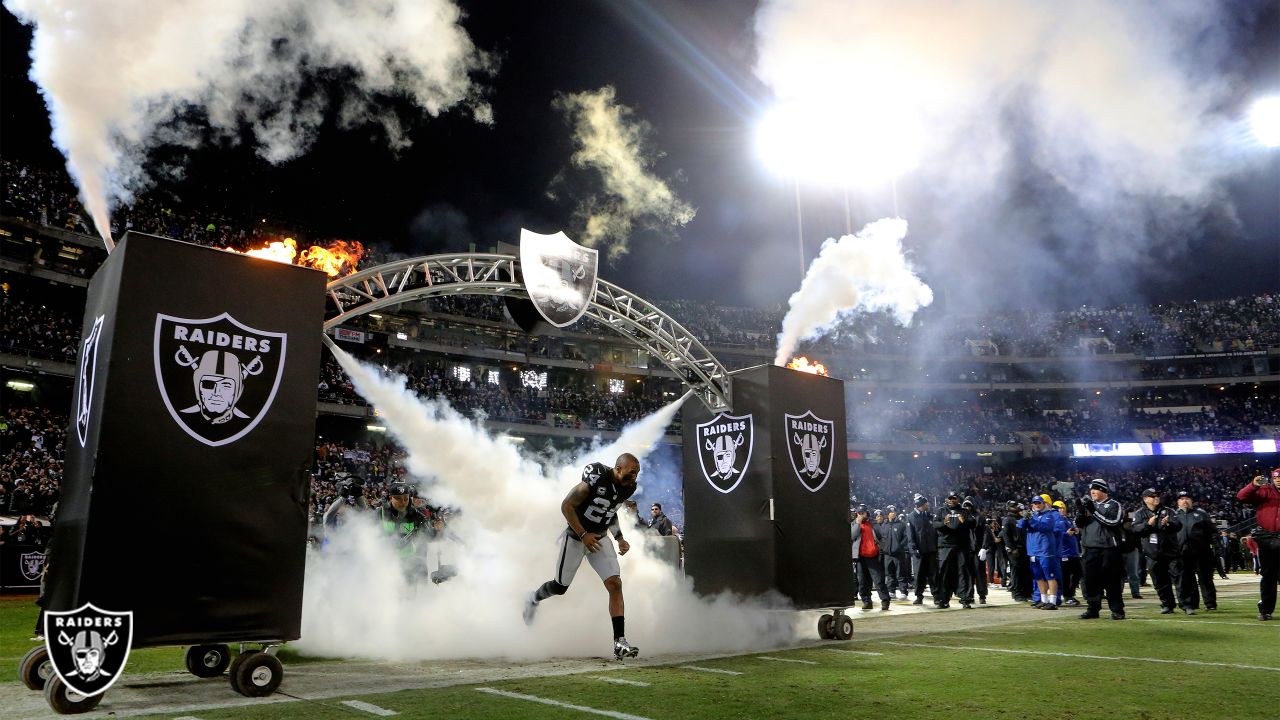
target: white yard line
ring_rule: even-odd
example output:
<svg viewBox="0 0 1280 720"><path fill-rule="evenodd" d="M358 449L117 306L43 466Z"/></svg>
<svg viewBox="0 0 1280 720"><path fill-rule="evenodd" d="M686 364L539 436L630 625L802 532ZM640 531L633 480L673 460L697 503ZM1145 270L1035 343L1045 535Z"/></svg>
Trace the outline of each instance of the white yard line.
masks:
<svg viewBox="0 0 1280 720"><path fill-rule="evenodd" d="M613 677L603 676L588 676L594 679L615 684L642 687L649 687L649 683Z"/></svg>
<svg viewBox="0 0 1280 720"><path fill-rule="evenodd" d="M820 664L814 661L794 659L789 659L766 656L758 656L756 660L779 662L800 664L815 665Z"/></svg>
<svg viewBox="0 0 1280 720"><path fill-rule="evenodd" d="M745 674L741 672L696 666L689 665L677 666L682 669L700 672L739 676Z"/></svg>
<svg viewBox="0 0 1280 720"><path fill-rule="evenodd" d="M869 656L882 656L885 654L878 652L866 651L850 650L835 648L823 648L828 651L833 652L847 654Z"/></svg>
<svg viewBox="0 0 1280 720"><path fill-rule="evenodd" d="M395 711L389 710L370 703L358 700L345 700L340 703L354 709L369 713L376 716L385 717L393 716L399 714Z"/></svg>
<svg viewBox="0 0 1280 720"><path fill-rule="evenodd" d="M492 688L483 687L476 690L480 692L508 698L528 701L612 718L619 720L650 720L643 717L619 712L594 708L567 703L547 698L524 694L505 691Z"/></svg>
<svg viewBox="0 0 1280 720"><path fill-rule="evenodd" d="M1190 660L1176 660L1146 657L1118 656L1105 656L1059 652L964 646L957 646L922 643L908 643L893 641L879 641L883 644L904 647L959 650L1012 654L1064 657L1100 660L1133 661L1166 664L1180 664L1280 672L1280 667L1274 667Z"/></svg>

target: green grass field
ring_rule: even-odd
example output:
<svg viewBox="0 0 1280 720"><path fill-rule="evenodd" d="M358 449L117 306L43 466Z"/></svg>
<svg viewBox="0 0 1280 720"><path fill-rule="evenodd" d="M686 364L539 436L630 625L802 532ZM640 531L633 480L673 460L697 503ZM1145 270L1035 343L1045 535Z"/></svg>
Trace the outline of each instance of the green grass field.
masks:
<svg viewBox="0 0 1280 720"><path fill-rule="evenodd" d="M1150 601L1131 608L1129 621L1077 621L1075 612L1050 613L1019 608L917 614L908 631L878 631L874 623L857 623L856 641L698 661L695 666L738 674L693 671L676 664L644 667L622 666L588 673L366 695L353 688L351 696L166 714L218 718L328 718L375 717L342 701L358 700L407 718L552 718L600 716L567 705L613 713L614 718L837 718L866 717L921 718L1196 718L1273 718L1280 714L1280 622L1258 623L1252 586L1222 596L1219 611L1194 617L1157 615ZM27 648L34 615L26 601L0 601L0 683L15 683L17 662ZM129 674L172 670L183 665L179 648L136 650L129 660ZM930 631L930 625L955 612L988 613L994 622L979 628ZM599 678L630 681L619 685Z"/></svg>

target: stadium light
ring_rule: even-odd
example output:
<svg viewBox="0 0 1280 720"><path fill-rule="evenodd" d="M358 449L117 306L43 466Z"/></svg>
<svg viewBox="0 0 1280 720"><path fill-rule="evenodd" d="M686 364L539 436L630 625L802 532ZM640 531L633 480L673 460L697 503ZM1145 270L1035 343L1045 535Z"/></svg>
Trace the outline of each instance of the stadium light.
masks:
<svg viewBox="0 0 1280 720"><path fill-rule="evenodd" d="M759 123L756 133L757 150L768 168L779 174L809 183L856 187L891 181L919 163L922 144L922 132L910 113L873 105L819 105L796 103L781 103L769 111Z"/></svg>
<svg viewBox="0 0 1280 720"><path fill-rule="evenodd" d="M1260 99L1254 102L1249 112L1249 120L1251 129L1254 136L1262 145L1268 148L1280 147L1280 96L1273 96Z"/></svg>

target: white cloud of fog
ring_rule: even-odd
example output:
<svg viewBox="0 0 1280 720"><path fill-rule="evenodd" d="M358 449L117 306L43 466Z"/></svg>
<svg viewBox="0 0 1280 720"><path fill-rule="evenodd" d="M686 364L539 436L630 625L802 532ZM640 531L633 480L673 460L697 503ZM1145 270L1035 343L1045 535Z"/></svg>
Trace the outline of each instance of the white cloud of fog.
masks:
<svg viewBox="0 0 1280 720"><path fill-rule="evenodd" d="M573 138L577 149L571 159L572 166L597 172L604 192L579 201L578 214L584 226L580 240L589 246L607 248L611 258L627 253L634 226L666 230L684 226L694 219L697 210L677 196L668 183L653 172L654 159L660 156L648 146L650 129L647 123L635 118L631 109L617 102L615 88L607 86L596 91L561 95L553 105L568 117L573 127Z"/></svg>
<svg viewBox="0 0 1280 720"><path fill-rule="evenodd" d="M479 122L493 121L472 77L490 69L490 59L476 48L459 23L461 12L452 0L23 0L4 0L5 7L34 28L31 77L39 84L51 116L55 143L68 159L68 167L101 234L108 236L110 208L145 185L144 153L158 141L190 145L200 136L196 127L171 123L197 112L218 133L234 140L245 126L251 130L260 156L274 164L296 157L308 148L330 108L336 108L339 125L377 124L393 149L409 143L398 117L379 102L393 96L406 98L433 117L459 104L467 106ZM345 78L342 97L329 97L306 85L309 79L326 72L342 72Z"/></svg>

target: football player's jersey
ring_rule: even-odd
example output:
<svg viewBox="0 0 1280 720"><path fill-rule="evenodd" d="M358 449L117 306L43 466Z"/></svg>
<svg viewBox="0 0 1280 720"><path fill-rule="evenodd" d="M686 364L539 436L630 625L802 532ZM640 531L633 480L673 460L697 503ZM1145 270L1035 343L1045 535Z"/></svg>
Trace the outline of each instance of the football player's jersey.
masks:
<svg viewBox="0 0 1280 720"><path fill-rule="evenodd" d="M575 508L575 513L587 533L604 534L615 515L619 506L634 493L636 487L622 488L615 482L613 468L601 463L592 463L584 468L581 481L589 487L589 497Z"/></svg>

